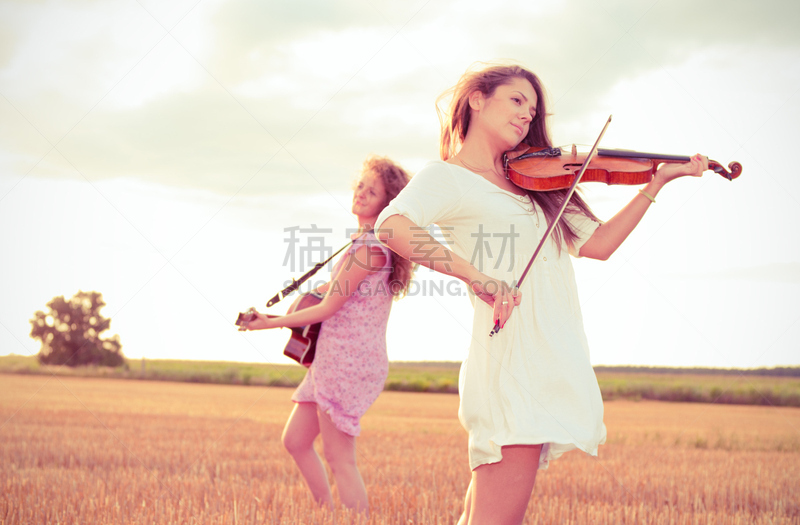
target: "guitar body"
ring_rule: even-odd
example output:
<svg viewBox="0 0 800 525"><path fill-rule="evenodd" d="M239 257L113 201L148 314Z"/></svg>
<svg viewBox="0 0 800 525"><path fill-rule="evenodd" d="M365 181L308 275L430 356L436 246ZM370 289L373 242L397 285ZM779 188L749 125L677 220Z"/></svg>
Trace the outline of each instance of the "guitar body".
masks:
<svg viewBox="0 0 800 525"><path fill-rule="evenodd" d="M291 328L292 334L284 350L284 355L309 368L315 356L317 338L321 328L321 322L301 327ZM287 313L293 312L319 304L324 296L315 292L301 295L294 305L289 309ZM247 324L256 318L255 309L251 307L248 311L239 314L236 323L241 330L245 330ZM277 317L268 314L267 317Z"/></svg>
<svg viewBox="0 0 800 525"><path fill-rule="evenodd" d="M321 328L321 322L301 327L291 328L292 334L284 350L285 355L305 366L310 367L315 355L317 338ZM311 292L301 296L296 304L287 313L304 309L318 304L322 301L323 296L315 292Z"/></svg>

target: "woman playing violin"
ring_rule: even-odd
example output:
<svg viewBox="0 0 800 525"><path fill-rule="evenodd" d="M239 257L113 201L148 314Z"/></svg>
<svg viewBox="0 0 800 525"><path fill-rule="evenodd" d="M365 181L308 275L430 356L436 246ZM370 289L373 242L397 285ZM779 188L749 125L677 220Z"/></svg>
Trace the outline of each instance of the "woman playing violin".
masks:
<svg viewBox="0 0 800 525"><path fill-rule="evenodd" d="M428 163L378 217L379 238L399 255L466 282L472 291L474 310L471 346L461 369L459 418L469 434L469 459L472 476L459 524L521 524L540 468L569 450L579 449L594 456L606 437L601 394L591 365L570 256L606 260L632 232L665 184L681 176L700 176L707 167L707 159L698 155L685 164L665 164L633 200L607 222L598 220L580 196L573 194L565 211L519 290L513 289L541 237L560 209L567 190L541 192L524 190L510 182L504 169L504 154L522 144L550 148L543 89L536 75L518 66L493 66L465 74L453 89L448 113L441 119L440 160ZM435 223L442 228L449 250L421 229ZM497 320L503 329L492 337L488 336Z"/></svg>
<svg viewBox="0 0 800 525"><path fill-rule="evenodd" d="M407 184L409 176L402 168L386 158L370 157L365 161L353 194L352 211L358 220L358 238L333 268L331 281L315 290L325 297L318 305L295 311L283 316L268 317L261 314L246 327L251 330L285 327L300 327L324 321L317 341L315 357L304 380L292 396L295 405L283 432L282 441L298 466L313 496L319 504L332 505L332 494L325 469L313 446L316 436L322 434L324 454L335 478L341 502L347 507L367 512L368 504L365 486L356 464L355 439L360 433L360 419L382 391L388 374L388 359L386 351L386 331L392 300L407 293L412 274L411 263L392 253L376 239L371 230L380 212Z"/></svg>

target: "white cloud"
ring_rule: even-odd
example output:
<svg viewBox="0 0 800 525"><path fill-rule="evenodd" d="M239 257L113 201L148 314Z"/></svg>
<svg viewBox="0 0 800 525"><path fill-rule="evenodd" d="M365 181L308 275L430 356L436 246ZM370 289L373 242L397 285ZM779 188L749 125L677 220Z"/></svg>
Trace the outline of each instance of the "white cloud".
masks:
<svg viewBox="0 0 800 525"><path fill-rule="evenodd" d="M108 3L91 3L47 2L6 5L4 9L9 16L4 23L15 25L17 38L12 57L0 71L0 92L16 107L52 142L58 141L73 126L125 76L158 40L164 33L141 8L134 4L118 2Z"/></svg>
<svg viewBox="0 0 800 525"><path fill-rule="evenodd" d="M88 2L74 0L0 3L0 210L6 221L0 235L17 258L5 263L10 276L37 265L48 255L11 222L26 219L41 231L44 203L84 225L116 206L130 222L115 218L91 227L107 244L91 265L46 273L32 294L38 307L54 295L97 283L117 305L138 296L129 311L147 312L159 295L154 287L136 296L112 270L134 261L134 270L157 270L161 252L170 256L186 244L178 272L158 274L171 291L219 297L229 310L246 306L273 284L260 281L256 292L242 281L221 285L209 277L224 274L242 262L276 257L247 242L253 224L270 222L278 239L284 225L299 221L350 221L344 194L367 153L389 155L414 171L436 156L438 128L433 101L475 61L510 57L534 69L551 92L555 142L592 142L609 112L615 117L603 145L679 154L704 153L724 163L738 159L745 167L743 178L729 184L714 176L669 185L643 223L603 271L619 270L629 263L645 282L662 285L668 275L745 277L737 268L752 268L751 275L793 280L796 269L773 266L800 260L790 227L799 221L800 184L777 153L793 152L800 115L797 18L800 3L788 1L635 2L631 1L473 2L264 2L260 1ZM633 188L592 189L588 197L603 217L609 217L632 196ZM77 233L52 242L66 254L87 240ZM778 297L777 287L752 289L753 302ZM126 232L127 245L118 245L103 228L113 225ZM708 335L671 312L670 317L700 340ZM62 186L69 182L83 188L71 204ZM634 302L636 280L627 276L621 285ZM698 303L713 308L719 304L710 290ZM209 287L188 288L181 275ZM599 343L599 352L613 351L613 343ZM219 316L208 306L194 312ZM0 287L16 285L7 276ZM228 250L213 260L205 255ZM247 249L233 250L234 239ZM293 211L277 202L292 202Z"/></svg>

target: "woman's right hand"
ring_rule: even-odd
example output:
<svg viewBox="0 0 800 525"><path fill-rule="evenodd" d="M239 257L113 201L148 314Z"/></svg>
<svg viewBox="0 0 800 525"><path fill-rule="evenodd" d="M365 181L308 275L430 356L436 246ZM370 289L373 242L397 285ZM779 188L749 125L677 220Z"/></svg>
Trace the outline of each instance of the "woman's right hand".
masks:
<svg viewBox="0 0 800 525"><path fill-rule="evenodd" d="M493 320L496 324L498 320L502 329L512 313L514 307L519 305L522 299L521 292L516 288L510 286L506 283L481 274L479 278L472 280L470 284L473 292L477 297L493 307Z"/></svg>

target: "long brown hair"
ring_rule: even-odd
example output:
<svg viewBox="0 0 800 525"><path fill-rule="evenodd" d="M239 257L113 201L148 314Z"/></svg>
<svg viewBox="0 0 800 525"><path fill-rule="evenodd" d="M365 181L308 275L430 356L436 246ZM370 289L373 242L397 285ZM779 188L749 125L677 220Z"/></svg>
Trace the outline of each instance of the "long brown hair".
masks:
<svg viewBox="0 0 800 525"><path fill-rule="evenodd" d="M401 167L388 158L373 155L364 160L362 172L370 171L380 176L386 193L386 198L382 208L384 208L391 202L410 181L410 175ZM411 261L397 255L394 251L390 251L391 255L391 271L389 277L389 291L397 300L408 293L415 266Z"/></svg>
<svg viewBox="0 0 800 525"><path fill-rule="evenodd" d="M508 84L515 78L521 78L529 81L537 95L536 114L529 127L528 133L521 142L529 146L540 147L552 147L547 124L546 95L539 79L535 74L518 65L486 64L478 63L465 73L455 86L443 93L437 100L437 110L441 126L440 141L440 158L446 160L456 155L465 140L469 127L471 116L469 96L478 90L486 97L491 97L498 86ZM568 189L543 192L527 191L532 200L542 209L548 225L552 223L566 196ZM563 215L553 232L553 238L560 250L563 241L571 246L578 237ZM571 197L565 212L580 213L594 220L598 220L586 203L576 191ZM442 109L443 101L452 96L447 110Z"/></svg>

